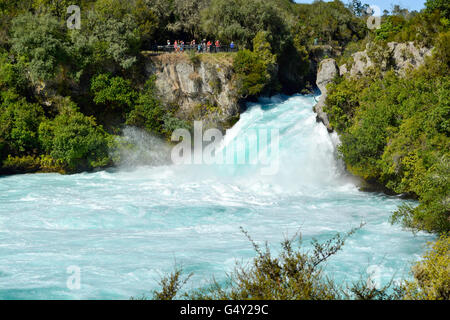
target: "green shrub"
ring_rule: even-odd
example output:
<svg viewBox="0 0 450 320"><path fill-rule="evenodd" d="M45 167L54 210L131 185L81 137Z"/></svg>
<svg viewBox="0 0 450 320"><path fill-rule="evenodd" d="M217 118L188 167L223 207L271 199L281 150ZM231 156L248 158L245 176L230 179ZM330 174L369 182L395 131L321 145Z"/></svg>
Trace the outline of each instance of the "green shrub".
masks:
<svg viewBox="0 0 450 320"><path fill-rule="evenodd" d="M179 118L174 116L171 112L167 112L162 118L164 122L163 129L163 134L164 134L169 138L173 132L177 129L183 129L190 130L192 127L190 123L185 120Z"/></svg>
<svg viewBox="0 0 450 320"><path fill-rule="evenodd" d="M131 111L127 115L126 125L129 125L147 129L152 132L159 134L163 133L164 129L164 116L166 113L162 108L159 100L157 99L155 90L155 83L156 77L152 76L146 83L143 91L140 93L136 103Z"/></svg>
<svg viewBox="0 0 450 320"><path fill-rule="evenodd" d="M34 153L40 149L38 134L38 129L40 121L44 118L44 113L42 107L37 104L28 103L25 99L20 97L11 91L2 92L2 103L0 106L0 137L4 142L4 148L7 149L9 154L14 155L24 155Z"/></svg>
<svg viewBox="0 0 450 320"><path fill-rule="evenodd" d="M91 90L94 94L94 98L93 101L97 104L102 104L114 109L128 109L133 106L137 97L137 94L132 87L131 81L120 77L113 77L109 74L100 74L92 79L91 84Z"/></svg>
<svg viewBox="0 0 450 320"><path fill-rule="evenodd" d="M131 14L118 15L90 10L86 12L83 22L83 27L79 30L72 30L69 35L71 42L71 54L73 58L77 63L78 69L78 78L85 73L91 74L92 69L99 71L108 70L118 70L122 69L129 70L135 65L139 52L140 40L139 27ZM124 1L116 1L119 4ZM113 10L116 8L109 8Z"/></svg>
<svg viewBox="0 0 450 320"><path fill-rule="evenodd" d="M407 281L404 286L405 292L404 298L408 300L450 300L450 234L442 235L440 239L434 243L432 245L429 251L424 255L424 259L412 268L414 279L413 281Z"/></svg>
<svg viewBox="0 0 450 320"><path fill-rule="evenodd" d="M2 164L2 170L7 172L14 173L26 173L35 172L39 170L40 166L40 158L33 156L26 156L18 157L20 156L13 157L10 155L8 155L7 159L4 160Z"/></svg>
<svg viewBox="0 0 450 320"><path fill-rule="evenodd" d="M243 50L238 52L234 60L233 66L236 73L237 79L238 77L239 94L245 97L251 96L255 96L262 92L267 84L270 77L265 66L263 61L259 57L256 53L249 50Z"/></svg>
<svg viewBox="0 0 450 320"><path fill-rule="evenodd" d="M202 28L206 34L215 35L224 41L229 43L232 41L248 48L252 48L253 40L259 31L266 31L273 35L271 46L276 52L280 52L281 45L285 37L289 34L287 25L280 13L271 3L255 0L212 0L210 6L202 12Z"/></svg>
<svg viewBox="0 0 450 320"><path fill-rule="evenodd" d="M14 156L8 155L7 159L4 160L0 171L11 173L24 173L45 172L54 172L65 173L65 167L64 163L60 160L56 160L51 157L47 155L35 156Z"/></svg>
<svg viewBox="0 0 450 320"><path fill-rule="evenodd" d="M426 8L429 12L437 11L441 13L442 15L448 19L450 19L450 4L448 1L444 0L427 0L425 4Z"/></svg>
<svg viewBox="0 0 450 320"><path fill-rule="evenodd" d="M401 31L403 27L406 22L404 18L403 17L395 16L391 16L387 17L386 21L381 24L380 28L376 29L375 34L376 32L376 40L381 40L392 41L395 36Z"/></svg>
<svg viewBox="0 0 450 320"><path fill-rule="evenodd" d="M88 117L78 112L67 112L59 115L53 120L49 120L42 122L39 128L39 135L44 151L57 161L62 161L67 167L70 172L85 170L90 170L99 167L103 167L110 164L109 147L112 142L111 137L103 130L102 126L98 126L93 117Z"/></svg>

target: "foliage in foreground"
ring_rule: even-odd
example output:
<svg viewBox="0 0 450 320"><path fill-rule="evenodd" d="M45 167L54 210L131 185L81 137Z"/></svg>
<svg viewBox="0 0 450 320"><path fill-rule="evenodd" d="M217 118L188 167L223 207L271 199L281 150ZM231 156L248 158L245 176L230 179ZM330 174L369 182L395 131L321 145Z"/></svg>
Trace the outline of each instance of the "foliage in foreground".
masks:
<svg viewBox="0 0 450 320"><path fill-rule="evenodd" d="M406 281L405 286L405 299L412 300L450 300L450 234L442 235L439 240L435 242L424 256L422 261L418 262L412 269L414 277L414 281Z"/></svg>
<svg viewBox="0 0 450 320"><path fill-rule="evenodd" d="M163 277L159 283L160 289L153 292L152 299L157 300L190 299L197 300L349 300L450 300L450 235L442 235L439 241L432 244L428 252L424 255L423 260L414 265L411 270L412 280L398 282L391 281L383 287L376 287L370 277L345 286L339 285L325 276L323 272L323 266L330 258L341 250L347 238L360 229L356 228L346 234L338 235L323 243L313 241L313 252L302 252L301 247L301 237L284 240L281 252L277 257L272 255L267 245L263 249L258 245L244 232L251 242L255 250L256 256L248 265L238 265L233 273L228 277L228 281L222 285L215 281L209 287L191 292L182 292L182 287L191 279L192 273L184 277L182 268L178 266L172 273Z"/></svg>
<svg viewBox="0 0 450 320"><path fill-rule="evenodd" d="M199 300L336 300L350 299L361 300L395 300L405 298L406 287L404 284L395 286L392 281L383 287L377 288L370 279L358 281L350 285L339 285L325 276L323 268L330 258L340 251L348 238L360 229L360 226L345 234L339 234L325 242L312 241L312 251L303 251L301 237L297 235L290 239L284 240L281 245L281 252L275 257L266 244L264 248L255 243L244 230L244 232L251 242L257 255L252 261L245 265L239 264L225 283L221 284L214 280L208 287L190 292L182 292L182 288L193 275L183 276L182 268L177 267L174 272L163 277L159 283L161 289L153 292L153 299L158 300L188 299ZM443 260L442 266L449 267L448 260ZM424 289L420 287L418 291Z"/></svg>

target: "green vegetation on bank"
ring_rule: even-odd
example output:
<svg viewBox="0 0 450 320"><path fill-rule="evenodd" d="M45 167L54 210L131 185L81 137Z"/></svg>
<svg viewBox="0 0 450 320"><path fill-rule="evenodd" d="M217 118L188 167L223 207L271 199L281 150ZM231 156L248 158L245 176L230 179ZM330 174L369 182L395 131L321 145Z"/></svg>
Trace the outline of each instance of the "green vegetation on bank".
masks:
<svg viewBox="0 0 450 320"><path fill-rule="evenodd" d="M392 217L392 222L399 222L404 226L413 230L424 230L430 232L444 233L450 230L450 99L450 46L450 26L445 11L436 11L431 4L439 2L428 1L428 10L410 17L402 15L385 17L381 29L377 30L370 54L374 57L375 66L366 76L357 78L346 77L340 78L330 85L325 110L329 114L330 123L340 134L342 143L340 152L350 171L366 180L380 185L397 194L406 194L418 199L420 204L416 206L406 204L399 208ZM434 47L433 54L422 67L402 77L395 74L388 61L383 60L387 40L415 41L420 44ZM393 30L391 25L393 21L399 21Z"/></svg>
<svg viewBox="0 0 450 320"><path fill-rule="evenodd" d="M178 127L190 127L178 113L177 106L163 104L157 97L153 79L148 79L145 73L143 52L155 44L165 44L167 40L218 39L225 45L232 41L244 50L232 55L236 83L240 97L249 99L282 91L293 93L298 92L307 85L310 62L317 41L337 48L364 37L367 32L363 17L340 1L328 2L318 1L310 5L300 5L288 0L130 0L35 0L13 1L0 0L0 173L13 173L43 171L76 172L114 165L109 150L114 148L116 138L126 125L136 126L166 138ZM81 9L81 29L69 29L66 22L70 15L66 12L69 5L78 5ZM191 60L199 60L193 54Z"/></svg>

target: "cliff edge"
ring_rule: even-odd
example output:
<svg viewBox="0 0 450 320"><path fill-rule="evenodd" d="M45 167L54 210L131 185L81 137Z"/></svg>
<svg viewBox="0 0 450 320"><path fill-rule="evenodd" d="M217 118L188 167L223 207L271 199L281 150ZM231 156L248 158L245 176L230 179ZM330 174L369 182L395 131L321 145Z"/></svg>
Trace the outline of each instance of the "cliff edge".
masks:
<svg viewBox="0 0 450 320"><path fill-rule="evenodd" d="M232 57L228 55L202 55L190 56L186 54L165 54L146 57L145 69L148 77L155 75L155 82L159 97L165 105L172 106L177 109L177 117L188 120L202 120L209 124L225 128L229 127L239 115L239 98L235 84L235 77L232 67Z"/></svg>

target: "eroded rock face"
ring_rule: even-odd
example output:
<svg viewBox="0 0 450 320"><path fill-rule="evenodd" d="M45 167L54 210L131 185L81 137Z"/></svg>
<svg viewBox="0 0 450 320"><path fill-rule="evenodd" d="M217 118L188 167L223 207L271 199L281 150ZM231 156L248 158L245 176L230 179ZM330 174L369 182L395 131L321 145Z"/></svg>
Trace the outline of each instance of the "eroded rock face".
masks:
<svg viewBox="0 0 450 320"><path fill-rule="evenodd" d="M431 55L433 49L422 47L420 48L415 46L413 42L401 43L391 42L387 44L386 52L383 52L383 57L380 68L384 71L392 68L399 76L404 76L409 70L416 69L424 63L427 56ZM352 77L358 77L367 75L368 71L375 66L368 53L369 48L364 51L357 52L352 55L353 63L350 67L346 65L340 66L341 75L349 75Z"/></svg>
<svg viewBox="0 0 450 320"><path fill-rule="evenodd" d="M324 59L320 64L318 72L317 77L316 83L320 90L321 90L322 94L325 94L327 90L326 87L328 84L332 82L335 77L339 74L339 69L335 60L333 59Z"/></svg>
<svg viewBox="0 0 450 320"><path fill-rule="evenodd" d="M235 88L231 63L225 62L196 60L192 62L187 56L174 54L168 54L149 58L146 64L146 72L148 76L152 75L156 75L156 86L159 92L160 97L165 104L179 106L178 116L187 119L200 117L198 110L202 109L201 119L195 120L203 120L213 123L223 123L239 114L239 97Z"/></svg>
<svg viewBox="0 0 450 320"><path fill-rule="evenodd" d="M317 114L317 120L323 123L327 128L330 133L332 130L327 114L322 110L325 105L325 101L327 97L327 90L326 86L333 81L336 76L340 74L340 71L336 62L334 59L324 59L320 64L317 76L317 80L316 83L319 88L321 92L321 96L317 105L313 108Z"/></svg>
<svg viewBox="0 0 450 320"><path fill-rule="evenodd" d="M431 55L433 49L425 48L426 47L419 48L415 46L413 42L401 43L392 42L387 44L391 50L393 59L395 62L394 69L399 75L404 76L409 69L414 69L424 64L426 57Z"/></svg>
<svg viewBox="0 0 450 320"><path fill-rule="evenodd" d="M362 51L364 52L356 52L356 53L352 55L354 62L350 70L350 74L353 78L354 77L365 75L366 71L374 65L367 53L367 51Z"/></svg>

